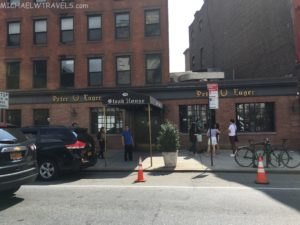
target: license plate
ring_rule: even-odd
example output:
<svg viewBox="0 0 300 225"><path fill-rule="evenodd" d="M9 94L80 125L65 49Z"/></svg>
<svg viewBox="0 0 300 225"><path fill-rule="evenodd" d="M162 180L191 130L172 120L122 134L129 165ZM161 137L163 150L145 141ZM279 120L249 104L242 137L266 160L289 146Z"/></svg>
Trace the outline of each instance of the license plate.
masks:
<svg viewBox="0 0 300 225"><path fill-rule="evenodd" d="M18 152L11 152L10 155L10 159L13 160L19 160L23 158L22 153Z"/></svg>

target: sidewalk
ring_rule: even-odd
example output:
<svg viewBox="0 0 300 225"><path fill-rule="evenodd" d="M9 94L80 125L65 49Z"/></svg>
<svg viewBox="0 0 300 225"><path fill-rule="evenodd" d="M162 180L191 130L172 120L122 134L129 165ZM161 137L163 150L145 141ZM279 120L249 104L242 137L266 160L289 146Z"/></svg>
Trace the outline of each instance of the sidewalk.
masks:
<svg viewBox="0 0 300 225"><path fill-rule="evenodd" d="M180 150L178 155L177 166L174 168L168 168L164 167L164 162L160 152L153 152L152 161L152 167L151 164L151 158L149 152L142 151L132 153L134 157L133 161L124 162L124 154L123 150L114 150L108 149L106 160L99 159L96 165L92 167L85 169L87 171L138 171L138 165L139 157L141 157L143 162L142 161L143 171L153 171L186 172L246 172L251 172L256 173L258 168L248 168L240 167L230 155L231 151L229 150L221 150L213 159L213 166L211 166L211 158L204 153L200 154L194 154L186 150ZM284 168L266 168L265 166L265 171L273 173L300 173L300 167L294 169Z"/></svg>

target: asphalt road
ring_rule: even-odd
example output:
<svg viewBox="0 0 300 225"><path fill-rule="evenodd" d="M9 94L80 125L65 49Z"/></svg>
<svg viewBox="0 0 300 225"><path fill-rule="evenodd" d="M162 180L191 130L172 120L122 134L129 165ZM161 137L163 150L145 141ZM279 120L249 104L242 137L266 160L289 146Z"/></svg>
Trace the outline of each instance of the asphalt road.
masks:
<svg viewBox="0 0 300 225"><path fill-rule="evenodd" d="M134 183L136 173L85 173L65 177L58 181L49 183L37 182L31 185L24 186L17 192L15 197L7 199L0 198L0 224L7 225L24 224L33 225L37 224L50 225L70 224L79 225L117 225L121 224L132 225L172 225L222 224L263 225L300 225L300 182L299 175L272 174L268 176L271 185L258 185L254 183L255 174L222 173L218 174L176 173L145 173L146 183Z"/></svg>

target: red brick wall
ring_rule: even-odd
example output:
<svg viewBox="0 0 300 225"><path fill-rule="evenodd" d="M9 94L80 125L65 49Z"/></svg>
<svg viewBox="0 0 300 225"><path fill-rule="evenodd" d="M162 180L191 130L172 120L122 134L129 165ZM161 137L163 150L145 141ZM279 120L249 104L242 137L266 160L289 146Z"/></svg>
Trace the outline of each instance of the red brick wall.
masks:
<svg viewBox="0 0 300 225"><path fill-rule="evenodd" d="M79 3L88 3L89 9L66 10L52 9L2 9L0 15L1 22L0 31L1 35L0 40L0 90L5 89L5 65L4 60L9 59L21 59L21 81L20 88L24 90L32 89L32 59L41 57L48 59L48 89L55 89L59 88L60 76L59 56L63 55L75 57L75 87L80 88L87 87L88 83L87 78L87 57L93 55L101 55L103 58L103 76L104 74L103 86L108 87L116 87L115 72L115 56L118 54L127 54L131 55L132 63L132 86L140 86L145 84L145 66L144 54L149 53L158 52L162 54L162 83L167 83L169 80L169 58L168 25L168 0L125 0L121 1L105 0L91 0L87 1L76 1ZM160 9L161 17L161 35L158 37L144 37L144 10L150 8ZM115 21L114 13L118 11L130 11L131 29L130 40L115 40L114 19ZM91 12L102 13L102 41L98 42L87 42L87 18L86 14ZM32 41L33 29L33 23L32 19L36 17L48 18L48 41L47 46L34 46ZM66 15L74 16L74 32L75 41L71 44L61 44L59 41L60 31L60 13L70 13ZM14 19L21 20L21 46L13 48L6 47L6 22ZM28 0L23 2L33 2Z"/></svg>

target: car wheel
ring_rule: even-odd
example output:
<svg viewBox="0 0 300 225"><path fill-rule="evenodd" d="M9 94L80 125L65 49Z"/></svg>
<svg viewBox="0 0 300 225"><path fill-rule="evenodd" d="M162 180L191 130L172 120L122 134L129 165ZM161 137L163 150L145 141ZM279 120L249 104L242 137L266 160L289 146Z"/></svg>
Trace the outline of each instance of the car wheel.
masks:
<svg viewBox="0 0 300 225"><path fill-rule="evenodd" d="M42 180L47 181L52 180L57 177L58 173L58 169L57 165L55 161L50 159L44 159L46 160L42 160L39 164L39 178Z"/></svg>
<svg viewBox="0 0 300 225"><path fill-rule="evenodd" d="M13 195L13 194L19 190L20 186L7 190L3 191L0 192L1 196L5 197L9 197Z"/></svg>

